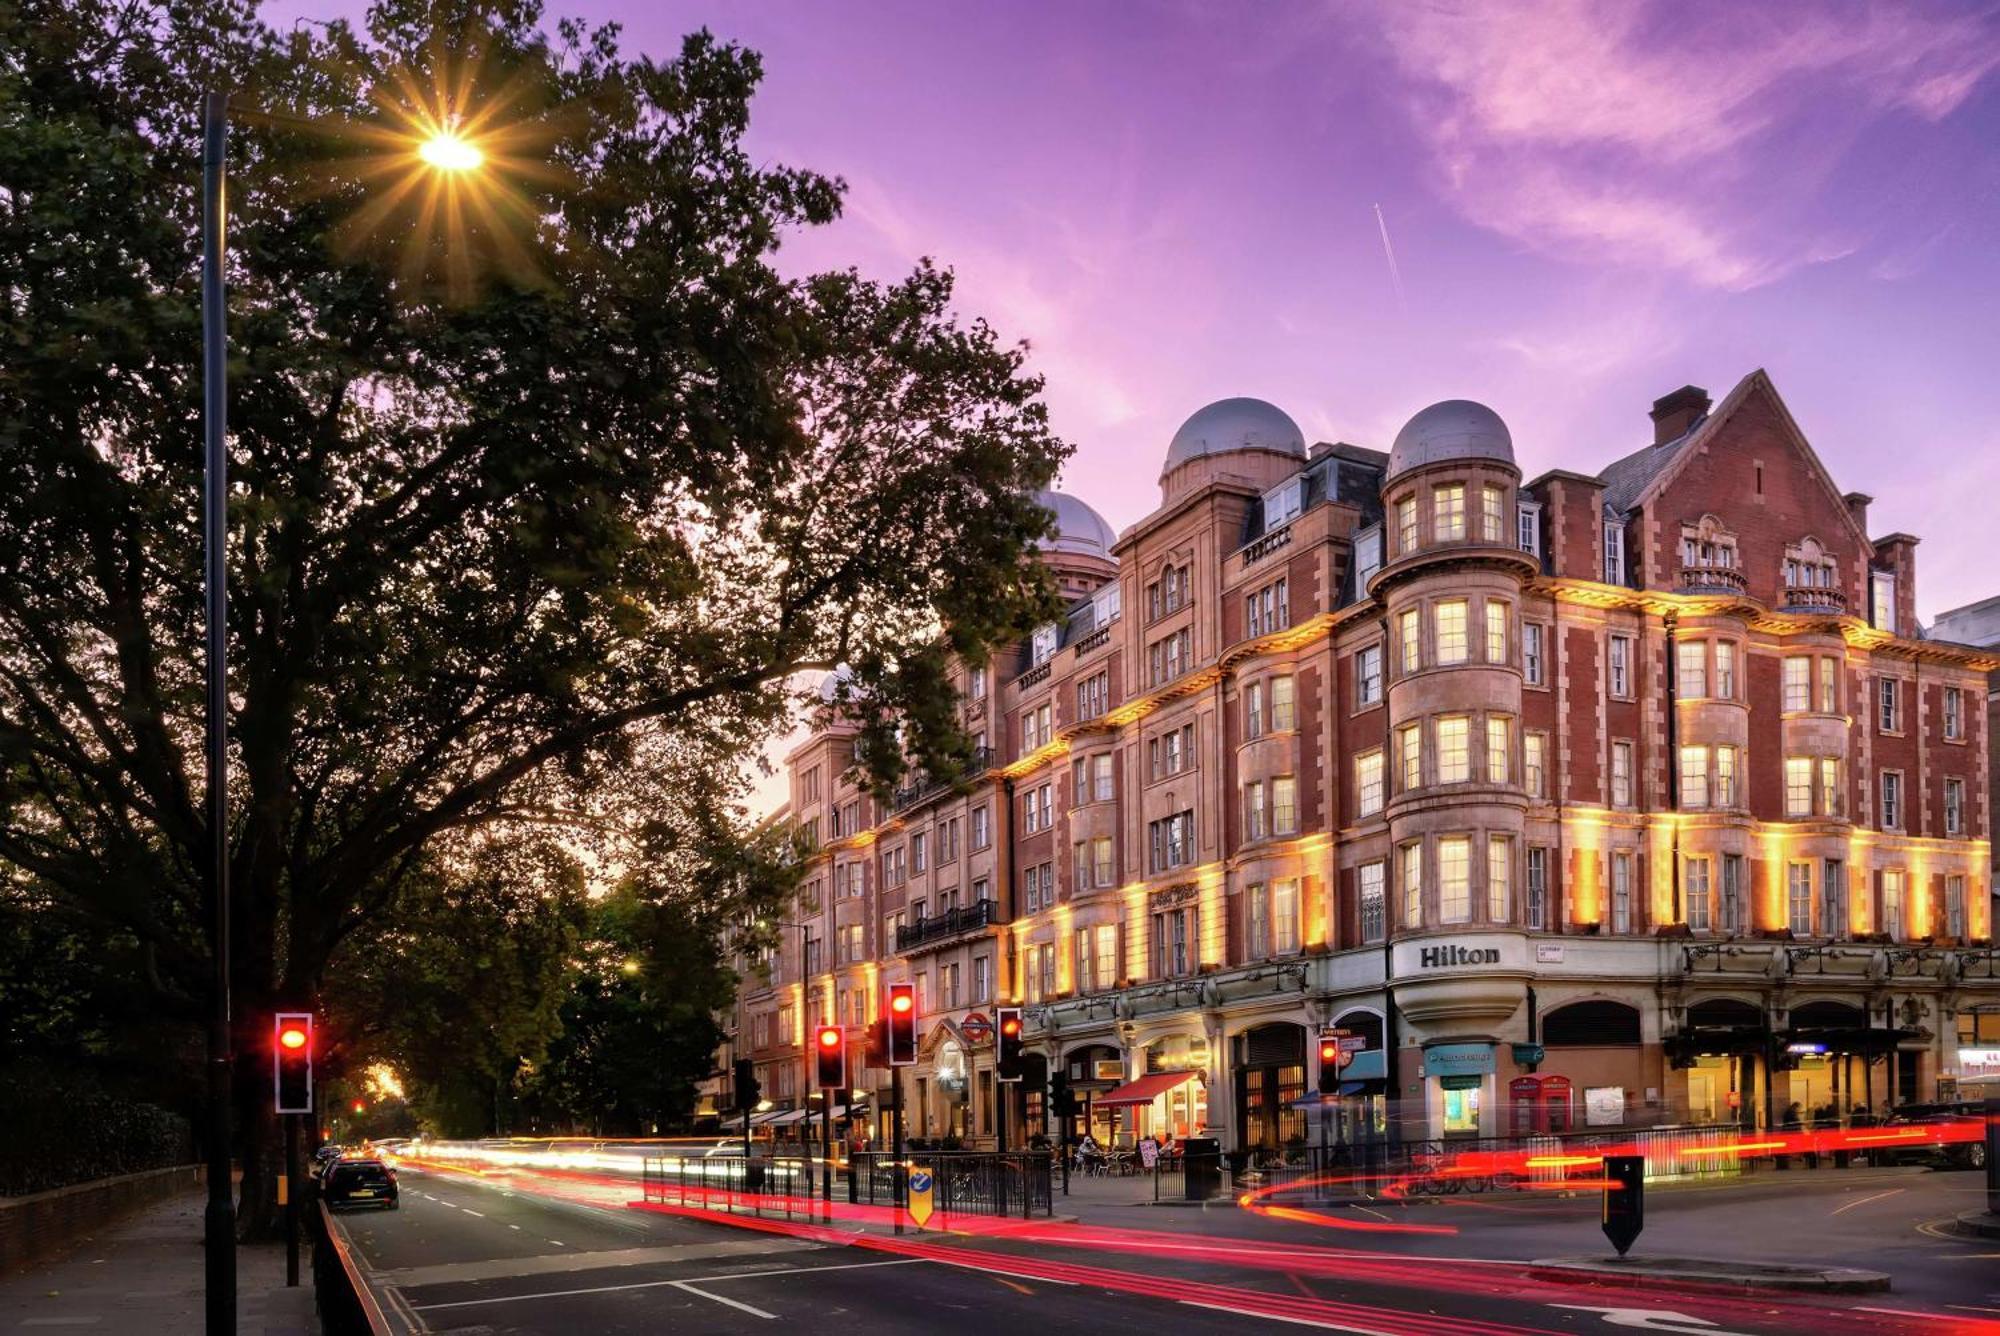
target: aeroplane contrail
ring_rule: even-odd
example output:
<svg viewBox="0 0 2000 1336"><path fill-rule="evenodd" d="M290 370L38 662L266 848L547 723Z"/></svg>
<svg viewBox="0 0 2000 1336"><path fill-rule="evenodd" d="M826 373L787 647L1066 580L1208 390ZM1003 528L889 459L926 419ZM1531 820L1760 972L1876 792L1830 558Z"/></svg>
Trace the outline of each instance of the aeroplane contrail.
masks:
<svg viewBox="0 0 2000 1336"><path fill-rule="evenodd" d="M1402 314L1407 318L1407 303L1399 268L1380 205L1378 203L1373 206L1393 286Z"/></svg>

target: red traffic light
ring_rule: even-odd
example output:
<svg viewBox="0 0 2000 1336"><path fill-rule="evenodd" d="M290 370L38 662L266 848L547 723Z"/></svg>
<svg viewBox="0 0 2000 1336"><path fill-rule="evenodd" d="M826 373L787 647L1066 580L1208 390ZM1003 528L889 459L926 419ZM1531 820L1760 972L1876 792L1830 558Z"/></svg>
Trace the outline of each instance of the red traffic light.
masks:
<svg viewBox="0 0 2000 1336"><path fill-rule="evenodd" d="M909 1013L914 1007L914 998L908 992L896 991L892 996L890 1000L891 1009L898 1014Z"/></svg>
<svg viewBox="0 0 2000 1336"><path fill-rule="evenodd" d="M1319 1045L1319 1055L1321 1063L1334 1063L1338 1061L1340 1051L1338 1041L1331 1039L1322 1039Z"/></svg>
<svg viewBox="0 0 2000 1336"><path fill-rule="evenodd" d="M365 1102L361 1100L356 1100L353 1104L353 1111L358 1114L364 1112L366 1107Z"/></svg>
<svg viewBox="0 0 2000 1336"><path fill-rule="evenodd" d="M834 1050L840 1048L842 1041L842 1030L835 1026L823 1026L818 1032L817 1042L822 1050Z"/></svg>
<svg viewBox="0 0 2000 1336"><path fill-rule="evenodd" d="M289 1026L281 1030L279 1037L279 1042L284 1048L295 1051L303 1049L307 1043L307 1035L303 1029L295 1026Z"/></svg>
<svg viewBox="0 0 2000 1336"><path fill-rule="evenodd" d="M1018 1036L1021 1030L1021 1022L1018 1016L1007 1016L1001 1021L1001 1033L1009 1038Z"/></svg>

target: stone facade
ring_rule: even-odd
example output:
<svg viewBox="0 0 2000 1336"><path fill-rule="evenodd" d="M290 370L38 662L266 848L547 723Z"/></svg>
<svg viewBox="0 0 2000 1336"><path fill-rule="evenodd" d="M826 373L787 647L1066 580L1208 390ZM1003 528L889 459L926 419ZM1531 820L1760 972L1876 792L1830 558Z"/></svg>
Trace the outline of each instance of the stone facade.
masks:
<svg viewBox="0 0 2000 1336"><path fill-rule="evenodd" d="M1284 413L1253 400L1226 400L1192 417L1170 447L1158 510L1120 535L1063 497L1064 534L1044 554L1076 601L1066 622L964 677L965 725L991 752L985 776L964 792L918 784L881 806L851 783L852 736L832 711L790 759L791 815L818 838L804 898L775 958L751 966L726 1053L755 1059L776 1120L805 1105L805 1028L830 1018L859 1039L889 979L915 979L924 1021L921 1064L905 1079L912 1133L989 1143L1003 1096L1010 1128L1049 1133L1043 1081L1059 1065L1090 1107L1076 1122L1101 1137L1207 1129L1231 1147L1275 1147L1310 1134L1299 1099L1316 1085L1309 1034L1334 1025L1357 1047L1328 1136L1469 1135L1614 1125L1842 1117L1952 1090L1962 1017L2000 1011L1992 938L1987 679L2000 654L1921 637L1914 618L1915 538L1866 533L1866 496L1839 493L1761 371L1716 404L1690 386L1653 406L1653 442L1592 475L1555 471L1523 484L1504 423L1483 406L1451 400L1416 416L1389 452L1306 443ZM991 1015L1001 1004L1025 1006L1034 1067L1012 1094L992 1082ZM1137 1104L1113 1090L1145 1074L1182 1078ZM884 1111L887 1073L869 1069L856 1086Z"/></svg>

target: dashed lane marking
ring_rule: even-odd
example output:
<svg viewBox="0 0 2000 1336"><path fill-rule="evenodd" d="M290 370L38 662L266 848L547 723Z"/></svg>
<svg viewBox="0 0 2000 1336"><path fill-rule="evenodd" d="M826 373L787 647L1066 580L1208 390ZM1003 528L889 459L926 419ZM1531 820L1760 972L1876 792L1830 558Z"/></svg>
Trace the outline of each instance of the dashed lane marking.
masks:
<svg viewBox="0 0 2000 1336"><path fill-rule="evenodd" d="M925 1258L901 1258L891 1260L817 1267L775 1268L681 1279L638 1282L623 1284L413 1305L414 1311L420 1312L583 1295L667 1287L681 1288L692 1284L707 1285L730 1281L778 1276L910 1265L932 1260ZM944 1263L948 1265L966 1265L970 1264ZM703 1295L712 1299L719 1296Z"/></svg>
<svg viewBox="0 0 2000 1336"><path fill-rule="evenodd" d="M691 1295L706 1299L763 1319L776 1320L777 1315L768 1311L740 1301L706 1291L689 1282L678 1281L672 1283L673 1287Z"/></svg>

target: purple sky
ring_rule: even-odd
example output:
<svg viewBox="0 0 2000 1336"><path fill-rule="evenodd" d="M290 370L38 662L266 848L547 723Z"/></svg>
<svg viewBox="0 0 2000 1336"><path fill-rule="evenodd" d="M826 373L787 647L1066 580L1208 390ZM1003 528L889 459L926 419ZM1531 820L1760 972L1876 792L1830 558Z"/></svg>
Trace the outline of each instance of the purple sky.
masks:
<svg viewBox="0 0 2000 1336"><path fill-rule="evenodd" d="M1874 494L1873 527L1918 533L1921 617L2000 591L1990 551L2000 459L2000 12L1990 3L1643 4L1620 0L1189 3L1095 0L1041 3L551 0L552 12L623 21L627 48L666 57L700 24L765 53L768 80L753 110L752 143L765 156L843 176L851 187L845 219L788 247L791 267L852 266L888 278L927 253L957 269L963 308L1032 343L1058 430L1078 446L1063 483L1122 528L1155 507L1158 464L1179 421L1210 399L1245 393L1274 401L1315 438L1386 448L1402 421L1434 399L1475 397L1509 421L1526 475L1558 466L1590 472L1647 440L1649 401L1690 380L1720 396L1753 367L1766 367L1841 487ZM274 23L329 6L285 3L267 11ZM1379 203L1400 269L1400 293L1376 221Z"/></svg>

